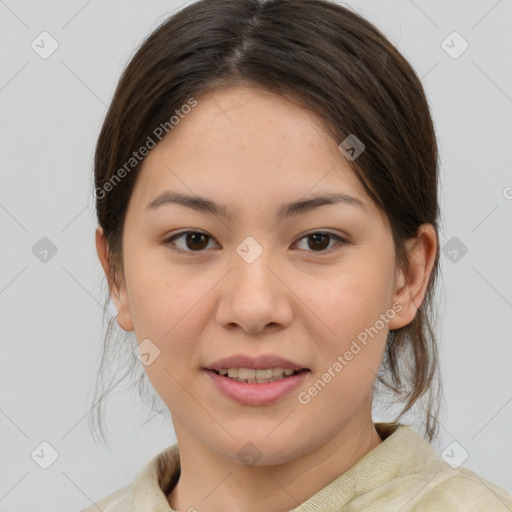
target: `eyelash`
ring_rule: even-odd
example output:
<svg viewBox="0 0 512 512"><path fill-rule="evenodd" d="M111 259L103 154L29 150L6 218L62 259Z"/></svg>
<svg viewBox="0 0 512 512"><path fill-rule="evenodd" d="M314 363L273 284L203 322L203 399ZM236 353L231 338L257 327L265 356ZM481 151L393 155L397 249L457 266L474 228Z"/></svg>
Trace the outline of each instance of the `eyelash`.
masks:
<svg viewBox="0 0 512 512"><path fill-rule="evenodd" d="M315 231L307 234L300 238L299 241L307 238L312 236L316 234L325 235L335 239L338 243L334 246L334 250L336 250L336 245L341 246L345 244L349 243L349 241L334 233L322 231ZM164 241L164 245L175 245L174 240L178 239L186 235L191 234L199 234L204 235L211 240L215 240L213 238L205 233L199 231L195 231L189 230L190 231L185 231L175 234ZM198 254L205 251L205 249L197 251L188 250L177 248L176 247L175 251L185 253L196 253ZM331 253L333 250L332 246L330 249L323 250L317 251L310 250L305 252L318 253L320 254L325 253Z"/></svg>

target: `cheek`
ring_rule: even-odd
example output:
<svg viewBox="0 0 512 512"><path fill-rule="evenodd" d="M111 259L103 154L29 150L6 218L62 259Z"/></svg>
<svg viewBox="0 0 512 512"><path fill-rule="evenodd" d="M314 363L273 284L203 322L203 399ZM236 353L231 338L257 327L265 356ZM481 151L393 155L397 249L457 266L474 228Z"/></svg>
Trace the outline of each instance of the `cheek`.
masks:
<svg viewBox="0 0 512 512"><path fill-rule="evenodd" d="M373 324L389 306L390 282L385 270L379 271L361 261L352 265L342 266L331 274L328 279L318 279L303 286L299 296L307 298L304 302L320 321L321 331L325 333L326 337L345 339L355 336L363 329Z"/></svg>
<svg viewBox="0 0 512 512"><path fill-rule="evenodd" d="M125 268L128 285L128 290L130 311L136 332L144 338L149 338L162 341L170 337L176 338L177 331L185 334L193 338L194 332L193 322L191 331L190 319L197 316L194 306L199 303L201 298L206 292L207 284L205 280L192 277L178 267L170 265L164 250L151 248L136 247L128 242L126 246Z"/></svg>
<svg viewBox="0 0 512 512"><path fill-rule="evenodd" d="M190 266L188 269L174 267L160 254L151 258L151 252L161 252L148 250L146 255L134 250L126 260L126 273L129 286L130 308L136 337L139 343L146 339L155 344L159 352L158 357L144 369L156 390L163 397L172 397L171 402L182 400L183 388L196 376L195 372L201 364L198 358L198 343L211 315L211 305L208 301L209 292L218 280L218 275L200 274Z"/></svg>
<svg viewBox="0 0 512 512"><path fill-rule="evenodd" d="M335 379L326 374L325 380L332 382L329 386L333 401L338 400L336 393L349 396L356 401L363 398L372 384L380 366L385 346L388 324L379 319L388 311L391 286L391 264L383 258L380 263L370 251L365 254L361 252L358 257L339 267L339 270L328 279L317 280L316 284L308 283L314 292L309 294L307 303L309 310L313 312L314 325L319 327L316 332L310 332L315 341L319 364L318 373L322 375L331 368L331 372L335 374ZM333 367L337 361L344 368L339 372ZM308 289L304 288L301 293L306 294Z"/></svg>
<svg viewBox="0 0 512 512"><path fill-rule="evenodd" d="M157 347L158 355L150 365L145 366L146 373L155 390L165 403L173 410L179 410L191 400L185 390L191 387L197 375L197 343L205 327L204 322L207 317L205 296L212 285L205 280L192 280L175 271L171 278L169 270L158 273L158 267L147 263L138 266L132 276L130 294L130 304L136 337L139 342L148 338Z"/></svg>

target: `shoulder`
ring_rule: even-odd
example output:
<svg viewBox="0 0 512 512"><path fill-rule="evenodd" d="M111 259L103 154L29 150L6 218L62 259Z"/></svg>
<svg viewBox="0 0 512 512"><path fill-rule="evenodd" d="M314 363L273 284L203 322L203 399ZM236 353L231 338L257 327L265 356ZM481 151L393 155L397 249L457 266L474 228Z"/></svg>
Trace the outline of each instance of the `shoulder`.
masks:
<svg viewBox="0 0 512 512"><path fill-rule="evenodd" d="M432 511L455 512L469 511L474 512L512 512L512 495L504 489L486 480L468 468L461 466L455 468L443 460L428 442L411 427L404 425L391 425L385 425L386 440L373 451L374 456L370 459L372 472L377 469L382 474L376 487L368 490L368 495L361 502L379 503L387 505L379 507L379 512L401 510L405 512L428 512ZM384 426L379 425L381 431Z"/></svg>
<svg viewBox="0 0 512 512"><path fill-rule="evenodd" d="M168 504L166 494L175 484L179 478L181 469L178 446L176 444L166 448L159 453L153 456L136 476L130 484L120 488L79 512L141 512L145 510L168 510Z"/></svg>
<svg viewBox="0 0 512 512"><path fill-rule="evenodd" d="M419 494L417 500L413 499L408 510L412 512L422 512L432 510L484 512L510 512L512 508L512 495L504 489L493 483L486 480L467 468L460 468L456 470L442 471L433 475L431 481L423 482L424 488Z"/></svg>
<svg viewBox="0 0 512 512"><path fill-rule="evenodd" d="M122 506L123 499L127 492L130 486L125 486L108 495L95 503L84 509L78 512L98 512L99 509L103 512L119 512L124 511L123 504Z"/></svg>

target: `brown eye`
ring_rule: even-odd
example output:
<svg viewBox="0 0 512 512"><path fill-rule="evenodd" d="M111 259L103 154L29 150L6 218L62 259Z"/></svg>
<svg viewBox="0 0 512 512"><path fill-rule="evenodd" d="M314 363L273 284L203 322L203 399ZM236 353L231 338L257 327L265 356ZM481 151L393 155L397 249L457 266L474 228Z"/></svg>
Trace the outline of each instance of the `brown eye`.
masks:
<svg viewBox="0 0 512 512"><path fill-rule="evenodd" d="M187 252L203 252L208 246L209 241L214 239L205 233L194 231L186 231L174 235L166 240L164 243L174 245L178 251ZM349 241L333 233L327 232L314 232L302 237L299 241L307 240L307 247L306 251L311 252L330 252L331 247L348 243ZM181 240L181 245L175 241ZM332 244L333 240L338 243Z"/></svg>
<svg viewBox="0 0 512 512"><path fill-rule="evenodd" d="M308 236L309 242L310 240L309 247L316 250L318 250L316 249L322 250L329 246L329 240L330 236L325 234L320 233L316 233Z"/></svg>
<svg viewBox="0 0 512 512"><path fill-rule="evenodd" d="M163 243L167 244L170 243L178 247L179 250L187 252L200 252L208 246L208 241L212 238L204 233L195 231L187 231L172 236ZM182 244L181 248L174 240L184 239L184 248Z"/></svg>
<svg viewBox="0 0 512 512"><path fill-rule="evenodd" d="M307 246L310 251L308 252L330 252L330 250L324 250L330 246L330 242L334 239L338 243L334 245L343 245L349 241L333 233L327 232L314 232L305 236L300 240L308 240Z"/></svg>

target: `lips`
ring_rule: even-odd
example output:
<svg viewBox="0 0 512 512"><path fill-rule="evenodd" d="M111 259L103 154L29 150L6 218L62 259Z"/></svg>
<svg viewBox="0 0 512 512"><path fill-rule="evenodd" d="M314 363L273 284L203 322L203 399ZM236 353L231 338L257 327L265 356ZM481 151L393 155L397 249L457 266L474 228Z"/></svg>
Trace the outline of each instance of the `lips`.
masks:
<svg viewBox="0 0 512 512"><path fill-rule="evenodd" d="M252 356L244 354L237 354L232 356L226 357L209 364L204 369L205 373L210 379L216 389L229 399L244 405L253 406L264 406L276 403L291 393L301 385L311 372L311 370L298 362L275 355L267 354ZM229 377L224 371L222 376L220 370L245 369L244 374L249 370L260 370L279 369L294 372L290 375L276 380L253 382L253 378L246 382L238 381Z"/></svg>
<svg viewBox="0 0 512 512"><path fill-rule="evenodd" d="M304 370L285 378L271 382L265 383L248 383L238 382L228 377L219 375L215 370L205 370L204 372L213 384L215 389L231 401L247 406L267 406L276 403L288 396L295 390L302 385L310 372L308 370Z"/></svg>
<svg viewBox="0 0 512 512"><path fill-rule="evenodd" d="M232 356L226 357L207 365L204 369L218 372L222 369L237 368L246 368L260 370L271 368L276 368L291 369L297 371L310 369L301 364L279 356L270 354L264 354L252 357L245 354L237 354Z"/></svg>

